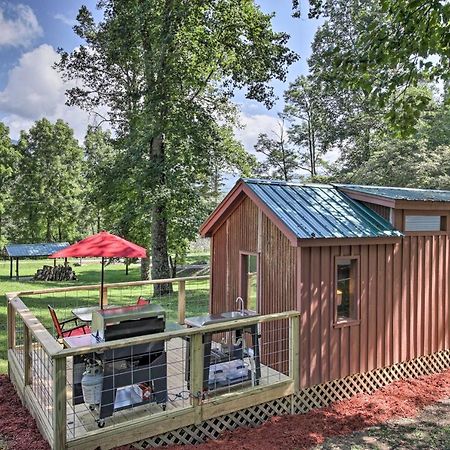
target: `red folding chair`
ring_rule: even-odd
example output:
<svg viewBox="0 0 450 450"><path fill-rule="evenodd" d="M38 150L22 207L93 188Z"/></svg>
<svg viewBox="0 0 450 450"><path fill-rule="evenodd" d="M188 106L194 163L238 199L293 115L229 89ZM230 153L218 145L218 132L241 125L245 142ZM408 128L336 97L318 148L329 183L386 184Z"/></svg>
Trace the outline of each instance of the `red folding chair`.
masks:
<svg viewBox="0 0 450 450"><path fill-rule="evenodd" d="M137 299L136 305L146 305L150 303L150 300L145 298L141 296Z"/></svg>
<svg viewBox="0 0 450 450"><path fill-rule="evenodd" d="M55 329L57 333L58 338L61 338L71 336L77 336L90 333L90 327L85 324L78 324L78 318L75 317L61 321L58 320L56 313L53 307L52 308L49 304L48 307L53 323ZM76 325L73 327L68 329L64 329L65 326L72 323Z"/></svg>

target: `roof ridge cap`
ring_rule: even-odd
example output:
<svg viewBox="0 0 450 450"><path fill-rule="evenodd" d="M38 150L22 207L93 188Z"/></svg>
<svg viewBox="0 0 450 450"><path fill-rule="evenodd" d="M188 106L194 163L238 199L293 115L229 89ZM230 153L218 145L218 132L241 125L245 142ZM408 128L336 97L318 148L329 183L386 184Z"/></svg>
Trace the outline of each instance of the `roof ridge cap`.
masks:
<svg viewBox="0 0 450 450"><path fill-rule="evenodd" d="M450 190L441 189L425 188L415 188L395 186L390 186L368 185L347 184L335 183L331 183L333 187L342 188L369 188L380 189L396 189L408 191L442 192L448 193Z"/></svg>
<svg viewBox="0 0 450 450"><path fill-rule="evenodd" d="M308 187L334 188L336 188L332 184L324 183L303 182L287 181L272 179L247 178L246 178L243 177L237 180L247 184L259 184L276 185L287 186Z"/></svg>

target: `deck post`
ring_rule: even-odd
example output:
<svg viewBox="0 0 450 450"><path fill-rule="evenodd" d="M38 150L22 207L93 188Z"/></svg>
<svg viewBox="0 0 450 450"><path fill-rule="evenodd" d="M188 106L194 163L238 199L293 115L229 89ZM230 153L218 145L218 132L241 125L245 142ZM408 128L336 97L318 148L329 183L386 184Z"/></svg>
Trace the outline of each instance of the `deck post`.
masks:
<svg viewBox="0 0 450 450"><path fill-rule="evenodd" d="M32 336L28 327L26 323L23 321L24 345L24 382L25 386L30 385L32 382Z"/></svg>
<svg viewBox="0 0 450 450"><path fill-rule="evenodd" d="M15 326L15 310L11 303L11 298L7 296L7 346L8 350L14 350L15 346L15 331L16 333ZM8 362L8 375L10 379L11 377L10 369L10 365Z"/></svg>
<svg viewBox="0 0 450 450"><path fill-rule="evenodd" d="M289 359L289 377L293 380L294 384L294 390L296 393L299 389L300 370L299 361L300 360L299 355L300 333L300 316L293 316L289 318L289 346L290 350Z"/></svg>
<svg viewBox="0 0 450 450"><path fill-rule="evenodd" d="M203 347L203 336L200 332L190 337L190 393L192 398L192 402L195 412L195 423L198 424L202 422L202 407L201 407L203 391L203 354L204 356Z"/></svg>
<svg viewBox="0 0 450 450"><path fill-rule="evenodd" d="M53 410L52 414L53 434L53 443L52 448L54 449L61 450L66 448L66 357L61 357L59 358L53 358Z"/></svg>
<svg viewBox="0 0 450 450"><path fill-rule="evenodd" d="M12 299L8 298L7 307L7 335L8 349L9 349L13 350L15 346L15 310L12 305L10 301Z"/></svg>
<svg viewBox="0 0 450 450"><path fill-rule="evenodd" d="M186 296L185 281L184 280L178 282L178 322L180 325L184 325L185 321L186 301Z"/></svg>
<svg viewBox="0 0 450 450"><path fill-rule="evenodd" d="M108 304L108 289L107 287L103 287L103 306L109 305ZM102 288L100 288L99 293L99 297L101 300L102 294ZM101 301L100 299L99 304Z"/></svg>

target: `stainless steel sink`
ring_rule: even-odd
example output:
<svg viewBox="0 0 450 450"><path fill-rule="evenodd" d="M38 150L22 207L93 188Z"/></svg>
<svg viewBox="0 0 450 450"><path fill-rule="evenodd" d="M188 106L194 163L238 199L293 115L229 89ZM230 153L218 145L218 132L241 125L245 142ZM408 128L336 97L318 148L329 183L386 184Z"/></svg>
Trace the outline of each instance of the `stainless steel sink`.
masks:
<svg viewBox="0 0 450 450"><path fill-rule="evenodd" d="M253 311L245 310L243 312L239 311L230 311L217 314L210 314L202 316L186 318L186 325L197 327L213 323L225 322L230 320L237 319L243 319L249 317L257 316L258 314Z"/></svg>
<svg viewBox="0 0 450 450"><path fill-rule="evenodd" d="M238 311L231 311L229 312L225 312L221 314L223 317L236 318L240 318L249 316L249 315L245 310L244 312Z"/></svg>

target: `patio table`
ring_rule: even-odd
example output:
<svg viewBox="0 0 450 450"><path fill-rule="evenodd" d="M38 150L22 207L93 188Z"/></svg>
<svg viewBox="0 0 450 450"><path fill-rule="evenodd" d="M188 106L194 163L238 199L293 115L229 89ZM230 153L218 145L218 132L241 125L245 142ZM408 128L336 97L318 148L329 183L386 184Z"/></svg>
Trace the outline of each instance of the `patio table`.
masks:
<svg viewBox="0 0 450 450"><path fill-rule="evenodd" d="M78 318L79 320L87 323L91 323L92 321L92 315L94 311L98 311L100 309L97 305L92 307L84 307L76 308L72 310L72 314ZM114 308L118 306L114 305L109 305L102 308L105 309Z"/></svg>

